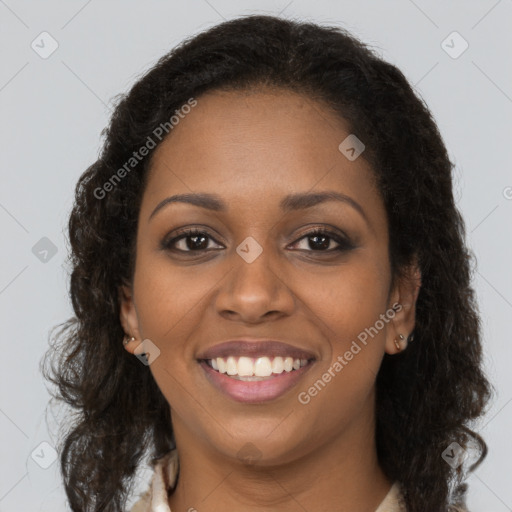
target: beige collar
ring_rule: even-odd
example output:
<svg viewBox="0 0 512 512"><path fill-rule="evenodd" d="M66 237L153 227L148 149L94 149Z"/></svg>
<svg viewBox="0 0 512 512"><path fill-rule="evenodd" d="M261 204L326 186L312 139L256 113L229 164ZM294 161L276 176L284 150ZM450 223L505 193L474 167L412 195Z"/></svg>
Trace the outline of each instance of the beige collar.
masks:
<svg viewBox="0 0 512 512"><path fill-rule="evenodd" d="M134 504L130 512L172 512L168 503L168 492L175 484L178 472L179 464L176 450L173 450L157 461L154 470L150 486L144 493L140 495L140 499ZM388 493L375 512L407 512L405 507L398 482L394 482Z"/></svg>

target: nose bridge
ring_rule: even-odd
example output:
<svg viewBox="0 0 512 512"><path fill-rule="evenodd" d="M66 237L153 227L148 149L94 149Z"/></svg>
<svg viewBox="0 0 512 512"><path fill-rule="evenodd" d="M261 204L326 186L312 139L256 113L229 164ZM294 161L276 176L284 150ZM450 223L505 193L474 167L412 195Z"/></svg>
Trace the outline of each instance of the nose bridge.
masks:
<svg viewBox="0 0 512 512"><path fill-rule="evenodd" d="M290 291L283 280L282 274L276 266L280 258L274 251L273 243L269 241L271 237L260 236L261 244L252 236L248 236L238 245L232 255L232 269L217 296L217 308L219 313L227 311L238 314L243 317L259 317L270 311L289 311L293 304Z"/></svg>
<svg viewBox="0 0 512 512"><path fill-rule="evenodd" d="M275 265L277 259L273 253L274 249L269 237L264 238L261 234L259 237L260 242L253 236L246 237L236 248L236 254L233 255L233 262L234 266L233 273L234 283L239 287L248 285L254 294L260 288L266 293L272 292L275 287L276 274Z"/></svg>

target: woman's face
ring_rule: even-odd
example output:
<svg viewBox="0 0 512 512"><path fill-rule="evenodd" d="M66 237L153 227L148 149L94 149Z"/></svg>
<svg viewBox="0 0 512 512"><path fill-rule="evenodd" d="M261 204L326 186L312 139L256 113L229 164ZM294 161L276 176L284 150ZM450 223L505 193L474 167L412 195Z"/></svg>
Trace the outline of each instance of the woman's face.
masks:
<svg viewBox="0 0 512 512"><path fill-rule="evenodd" d="M214 92L197 98L197 105L181 120L155 152L139 215L133 288L124 290L121 319L126 332L137 339L126 346L132 354L142 340L151 340L149 369L170 405L177 442L194 442L219 455L238 458L251 449L260 463L294 460L353 431L373 435L374 383L384 352L397 352L393 339L401 333L407 336L414 328L414 287L390 289L391 282L386 211L363 154L354 160L351 150L340 151L338 147L351 134L342 120L321 104L290 91ZM248 382L220 373L197 360L208 350L227 340L275 340L291 345L315 359L303 368ZM266 351L255 353L245 345L221 354L245 355L265 372L277 354L287 354L268 348L269 361L263 359ZM210 208L174 200L155 210L162 201L177 194L209 194L222 207ZM310 194L337 194L340 199L311 200ZM201 233L177 239L187 228ZM243 373L249 360L243 358L236 370ZM398 301L403 307L396 313L389 308ZM280 360L275 360L273 370L279 372Z"/></svg>

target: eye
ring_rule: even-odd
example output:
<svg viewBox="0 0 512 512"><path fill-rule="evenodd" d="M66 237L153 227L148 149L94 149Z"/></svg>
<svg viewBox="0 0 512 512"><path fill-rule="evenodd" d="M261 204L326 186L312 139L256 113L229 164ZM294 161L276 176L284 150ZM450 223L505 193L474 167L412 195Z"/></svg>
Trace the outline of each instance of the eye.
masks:
<svg viewBox="0 0 512 512"><path fill-rule="evenodd" d="M168 240L164 240L161 247L168 250L174 250L180 252L199 252L211 249L208 245L208 240L215 241L207 232L195 229L187 229L182 231L179 235ZM178 243L182 245L178 248Z"/></svg>
<svg viewBox="0 0 512 512"><path fill-rule="evenodd" d="M308 252L325 252L329 253L337 251L344 251L352 249L355 247L349 240L335 233L322 229L318 228L307 233L298 240L294 245L296 245L303 240L306 247L298 248L301 250L305 250ZM332 247L333 242L338 246Z"/></svg>

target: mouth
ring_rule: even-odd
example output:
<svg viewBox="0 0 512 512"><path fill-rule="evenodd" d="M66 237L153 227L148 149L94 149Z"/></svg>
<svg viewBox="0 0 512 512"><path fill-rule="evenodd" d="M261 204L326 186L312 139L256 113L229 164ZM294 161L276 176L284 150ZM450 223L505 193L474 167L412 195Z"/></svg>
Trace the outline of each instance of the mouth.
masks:
<svg viewBox="0 0 512 512"><path fill-rule="evenodd" d="M208 380L215 388L235 401L246 403L260 403L274 400L283 395L297 384L314 364L316 358L294 358L290 356L261 356L257 357L237 356L228 356L197 360Z"/></svg>

